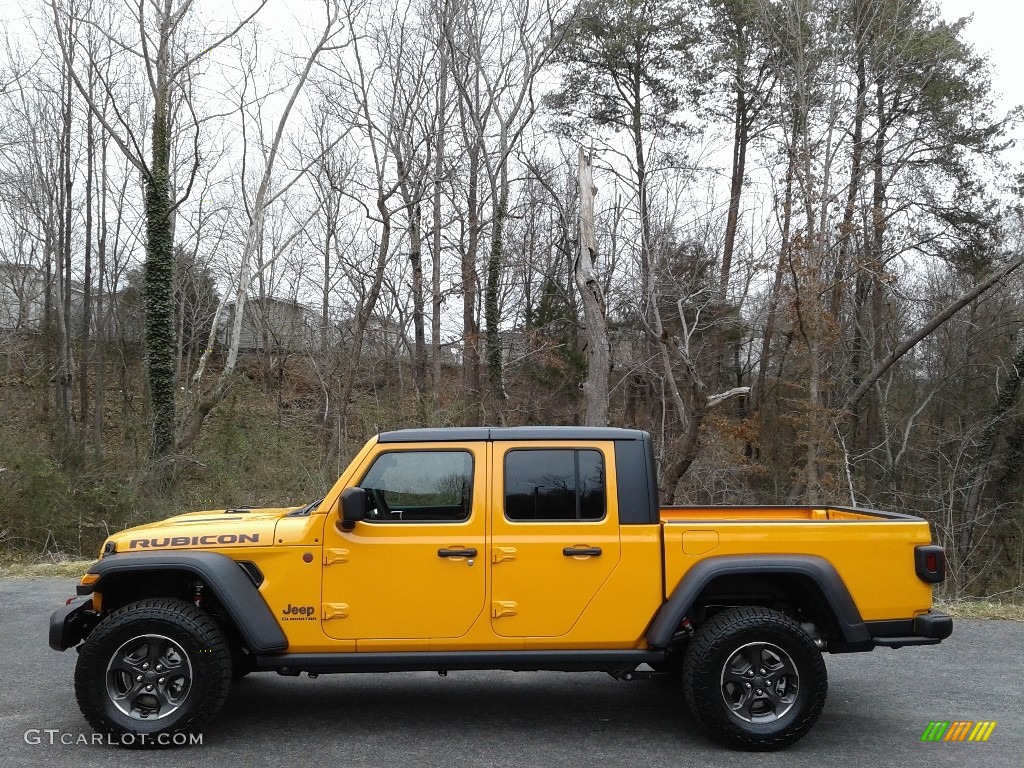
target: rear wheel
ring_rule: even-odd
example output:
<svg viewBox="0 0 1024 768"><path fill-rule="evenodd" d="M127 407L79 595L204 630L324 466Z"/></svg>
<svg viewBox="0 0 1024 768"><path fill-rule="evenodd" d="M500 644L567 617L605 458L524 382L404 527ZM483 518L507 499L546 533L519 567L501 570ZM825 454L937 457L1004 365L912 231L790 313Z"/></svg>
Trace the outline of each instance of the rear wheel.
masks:
<svg viewBox="0 0 1024 768"><path fill-rule="evenodd" d="M808 732L821 713L827 693L827 673L820 651L799 624L780 612L758 607L730 609L715 615L696 631L684 657L683 680L687 702L694 716L718 741L747 750L760 751L779 749L795 742Z"/></svg>
<svg viewBox="0 0 1024 768"><path fill-rule="evenodd" d="M197 732L218 713L228 693L232 668L231 652L222 630L210 616L186 601L162 598L139 601L120 608L101 621L82 646L75 672L75 693L83 715L95 729L116 738L123 746L160 747L185 743L188 734Z"/></svg>

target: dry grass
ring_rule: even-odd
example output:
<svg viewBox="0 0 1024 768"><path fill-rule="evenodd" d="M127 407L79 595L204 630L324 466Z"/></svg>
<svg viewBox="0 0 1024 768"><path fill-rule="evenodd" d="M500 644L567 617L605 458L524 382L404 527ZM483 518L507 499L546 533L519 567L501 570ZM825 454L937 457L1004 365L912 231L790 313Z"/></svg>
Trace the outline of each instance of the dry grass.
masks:
<svg viewBox="0 0 1024 768"><path fill-rule="evenodd" d="M10 560L0 562L0 578L79 578L84 574L93 561L79 560L32 562L20 560Z"/></svg>
<svg viewBox="0 0 1024 768"><path fill-rule="evenodd" d="M956 618L971 619L993 619L1018 621L1024 622L1024 605L987 600L977 600L937 601L937 608L946 612Z"/></svg>

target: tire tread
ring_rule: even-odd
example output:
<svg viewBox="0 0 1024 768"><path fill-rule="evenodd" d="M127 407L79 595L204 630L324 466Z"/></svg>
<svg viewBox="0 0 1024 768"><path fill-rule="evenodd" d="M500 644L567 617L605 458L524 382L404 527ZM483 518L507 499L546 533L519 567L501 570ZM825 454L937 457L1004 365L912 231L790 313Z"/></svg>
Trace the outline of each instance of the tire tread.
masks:
<svg viewBox="0 0 1024 768"><path fill-rule="evenodd" d="M698 629L684 656L683 677L686 702L694 717L720 742L749 751L769 751L783 748L802 738L816 722L824 706L827 693L827 671L819 650L798 623L778 611L760 607L739 607L725 610L715 615ZM810 659L810 669L799 669L801 689L810 684L811 698L801 709L794 720L776 733L753 733L731 719L723 704L714 656L738 635L765 632L775 637L765 639L775 643L782 635L795 642L802 643ZM715 669L714 674L708 674L708 669Z"/></svg>
<svg viewBox="0 0 1024 768"><path fill-rule="evenodd" d="M105 674L112 650L110 646L125 629L138 625L138 631L154 631L142 627L162 624L188 634L190 638L203 652L191 655L193 685L200 678L204 695L183 718L177 720L166 730L143 730L138 732L153 735L164 733L194 734L214 718L221 708L229 692L232 670L230 647L222 629L210 615L184 600L169 598L151 598L137 601L119 608L103 619L87 638L81 649L76 667L74 684L77 701L84 717L94 729L103 733L119 736L136 732L111 718L105 710ZM157 747L156 739L147 739L141 746Z"/></svg>

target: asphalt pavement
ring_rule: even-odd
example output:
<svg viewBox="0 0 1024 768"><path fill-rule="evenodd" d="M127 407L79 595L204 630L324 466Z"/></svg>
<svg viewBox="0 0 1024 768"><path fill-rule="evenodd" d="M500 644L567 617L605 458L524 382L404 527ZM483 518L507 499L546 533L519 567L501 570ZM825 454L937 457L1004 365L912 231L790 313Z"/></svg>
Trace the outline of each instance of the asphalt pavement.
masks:
<svg viewBox="0 0 1024 768"><path fill-rule="evenodd" d="M328 764L333 768L441 766L540 768L574 766L649 768L691 766L714 768L740 765L804 767L974 766L1020 768L1024 765L1024 622L956 620L952 637L939 646L826 657L830 690L823 714L808 736L785 751L753 756L710 743L688 713L679 688L663 681L619 682L603 674L480 672L362 674L292 678L262 672L237 683L220 715L201 736L203 744L144 753L92 741L93 734L79 712L73 693L74 650L57 654L47 647L48 616L74 592L74 581L64 579L0 580L4 619L0 627L0 766L127 766L228 768ZM930 721L997 721L987 743L922 743L921 736Z"/></svg>

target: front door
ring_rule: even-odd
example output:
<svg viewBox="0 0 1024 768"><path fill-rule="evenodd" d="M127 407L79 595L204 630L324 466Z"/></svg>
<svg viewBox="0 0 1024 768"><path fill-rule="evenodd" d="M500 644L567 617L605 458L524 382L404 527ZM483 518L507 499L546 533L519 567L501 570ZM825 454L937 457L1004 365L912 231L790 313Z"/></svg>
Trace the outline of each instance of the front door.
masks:
<svg viewBox="0 0 1024 768"><path fill-rule="evenodd" d="M348 532L330 520L325 529L322 621L325 633L332 638L365 640L423 640L461 637L471 628L485 606L485 572L486 468L486 442L461 445L390 448L383 444L366 458L359 485L367 494L371 511Z"/></svg>
<svg viewBox="0 0 1024 768"><path fill-rule="evenodd" d="M492 517L492 592L491 611L493 632L504 637L558 637L569 632L617 565L620 554L619 528L614 501L614 454L611 443L573 444L570 448L558 443L529 445L495 442L493 446Z"/></svg>

